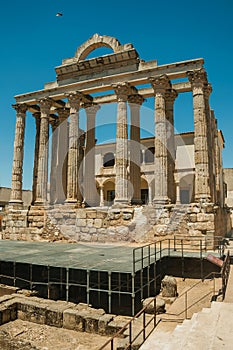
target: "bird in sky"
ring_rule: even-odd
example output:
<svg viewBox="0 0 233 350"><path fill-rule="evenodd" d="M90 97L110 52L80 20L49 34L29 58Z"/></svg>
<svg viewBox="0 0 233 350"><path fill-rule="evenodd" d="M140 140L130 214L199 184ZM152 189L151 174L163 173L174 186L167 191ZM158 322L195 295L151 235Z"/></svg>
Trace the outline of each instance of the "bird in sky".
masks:
<svg viewBox="0 0 233 350"><path fill-rule="evenodd" d="M64 15L60 12L59 12L55 15L58 17L60 17Z"/></svg>

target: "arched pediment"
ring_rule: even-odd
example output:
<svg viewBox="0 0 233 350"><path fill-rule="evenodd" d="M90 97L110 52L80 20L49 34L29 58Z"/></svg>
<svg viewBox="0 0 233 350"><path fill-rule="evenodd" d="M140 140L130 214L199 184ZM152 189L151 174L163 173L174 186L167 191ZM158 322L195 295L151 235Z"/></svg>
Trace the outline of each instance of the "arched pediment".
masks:
<svg viewBox="0 0 233 350"><path fill-rule="evenodd" d="M94 34L94 35L81 45L77 50L75 54L75 59L76 57L77 61L84 60L89 54L90 53L96 49L102 47L106 47L112 49L114 54L115 53L120 52L130 48L132 48L132 44L121 45L119 41L116 38L104 35L105 36L101 36L98 34Z"/></svg>

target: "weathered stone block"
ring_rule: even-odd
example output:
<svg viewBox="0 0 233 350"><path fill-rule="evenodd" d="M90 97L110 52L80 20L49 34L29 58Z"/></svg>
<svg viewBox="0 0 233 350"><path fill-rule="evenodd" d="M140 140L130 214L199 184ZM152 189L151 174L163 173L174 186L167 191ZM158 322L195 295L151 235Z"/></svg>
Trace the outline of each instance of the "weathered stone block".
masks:
<svg viewBox="0 0 233 350"><path fill-rule="evenodd" d="M100 317L98 323L98 333L102 335L109 335L110 333L110 329L109 331L108 324L114 319L112 318L116 315L109 314L105 314L101 316Z"/></svg>
<svg viewBox="0 0 233 350"><path fill-rule="evenodd" d="M84 209L78 209L76 212L76 218L79 219L86 219L87 215L86 210Z"/></svg>
<svg viewBox="0 0 233 350"><path fill-rule="evenodd" d="M102 226L102 219L96 219L98 218L94 219L94 227L97 228L101 228Z"/></svg>
<svg viewBox="0 0 233 350"><path fill-rule="evenodd" d="M86 224L86 219L77 219L76 221L76 225L79 226L84 226L85 228Z"/></svg>
<svg viewBox="0 0 233 350"><path fill-rule="evenodd" d="M25 300L21 300L23 301L18 303L18 318L22 320L23 320L40 324L45 324L47 309L46 310L47 305L42 305L33 301Z"/></svg>
<svg viewBox="0 0 233 350"><path fill-rule="evenodd" d="M87 219L95 219L97 215L97 214L95 210L87 210L86 216L87 214Z"/></svg>

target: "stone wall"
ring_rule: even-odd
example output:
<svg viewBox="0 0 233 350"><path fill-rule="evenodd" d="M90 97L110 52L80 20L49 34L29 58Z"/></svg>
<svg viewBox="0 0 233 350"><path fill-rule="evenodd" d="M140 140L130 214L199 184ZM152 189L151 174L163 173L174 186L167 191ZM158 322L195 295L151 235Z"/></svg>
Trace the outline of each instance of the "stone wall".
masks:
<svg viewBox="0 0 233 350"><path fill-rule="evenodd" d="M123 241L134 242L146 242L154 240L155 236L162 236L178 234L187 235L194 237L203 235L208 237L219 236L225 236L231 232L231 214L228 208L221 208L210 203L193 203L189 205L166 205L162 207L151 206L137 207L107 208L80 208L76 209L66 205L59 205L50 207L34 206L27 211L8 208L7 216L3 221L3 230L1 234L1 239L24 240L31 240L35 241L44 240L48 241L87 242L119 242Z"/></svg>
<svg viewBox="0 0 233 350"><path fill-rule="evenodd" d="M131 318L127 316L119 316L112 314L106 314L103 309L95 309L88 305L83 303L75 304L70 302L46 300L36 297L27 297L22 294L15 293L13 294L0 297L0 325L19 319L43 325L47 325L71 330L110 336L116 334Z"/></svg>

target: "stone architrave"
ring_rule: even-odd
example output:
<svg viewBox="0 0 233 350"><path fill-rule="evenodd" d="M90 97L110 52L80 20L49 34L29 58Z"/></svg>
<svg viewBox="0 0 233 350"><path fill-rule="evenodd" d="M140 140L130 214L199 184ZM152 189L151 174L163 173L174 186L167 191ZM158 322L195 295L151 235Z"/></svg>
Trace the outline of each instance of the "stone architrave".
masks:
<svg viewBox="0 0 233 350"><path fill-rule="evenodd" d="M95 120L97 111L101 108L97 105L91 104L83 104L86 111L86 117L87 125L86 136L85 159L85 165L84 188L84 201L86 206L96 206L96 198L97 190L96 192L95 171Z"/></svg>
<svg viewBox="0 0 233 350"><path fill-rule="evenodd" d="M155 96L155 161L155 183L154 196L153 203L157 205L163 205L167 204L171 202L171 200L168 196L168 180L169 182L168 165L169 160L168 153L168 143L167 126L168 122L166 112L167 114L166 105L166 94L171 88L171 84L169 79L166 75L162 75L157 78L150 78L151 83L154 90Z"/></svg>
<svg viewBox="0 0 233 350"><path fill-rule="evenodd" d="M57 170L58 144L58 119L53 119L50 124L51 124L52 130L52 144L51 161L50 180L50 192L49 190L50 196L50 204L54 204L57 196L56 191L57 193L57 183L56 178Z"/></svg>
<svg viewBox="0 0 233 350"><path fill-rule="evenodd" d="M56 196L55 203L59 204L63 203L66 199L67 183L67 168L68 146L68 127L69 129L68 121L69 111L66 107L56 108L58 115L59 121L59 125L57 130L58 134L58 150L57 161L56 182L57 186L56 191Z"/></svg>
<svg viewBox="0 0 233 350"><path fill-rule="evenodd" d="M131 115L130 136L130 181L133 187L133 195L131 199L132 204L142 204L141 197L141 158L140 135L140 108L144 100L144 98L138 94L128 96L128 100L130 108Z"/></svg>
<svg viewBox="0 0 233 350"><path fill-rule="evenodd" d="M176 157L175 150L174 124L174 102L176 98L178 95L176 91L172 89L168 91L167 91L165 96L166 100L166 110L167 124L166 122L167 128L167 139L168 161L168 196L171 200L171 203L176 203L176 188L174 175L175 171L175 161Z"/></svg>
<svg viewBox="0 0 233 350"><path fill-rule="evenodd" d="M204 89L207 84L207 78L205 70L202 69L197 71L191 71L187 72L187 75L192 87L193 98L194 120L194 130L195 160L195 201L207 202L211 202L211 194L209 176L209 169L208 138L207 116L205 95L204 94Z"/></svg>
<svg viewBox="0 0 233 350"><path fill-rule="evenodd" d="M10 202L11 205L23 205L22 196L22 184L23 168L24 146L25 124L27 105L25 104L16 104L12 106L16 111L16 126L15 130L14 149L14 154L12 172L12 186Z"/></svg>
<svg viewBox="0 0 233 350"><path fill-rule="evenodd" d="M47 197L48 175L48 164L49 142L49 121L50 109L52 105L52 100L48 98L44 98L39 101L40 105L41 118L40 125L40 137L39 141L38 164L37 184L36 191L36 199L35 204L39 205L47 203Z"/></svg>
<svg viewBox="0 0 233 350"><path fill-rule="evenodd" d="M80 192L79 188L78 169L79 147L79 111L82 95L82 94L78 92L74 92L67 95L70 106L70 111L69 134L69 146L68 153L67 176L67 195L66 202L68 203L81 205L81 203L77 203L78 201L78 192Z"/></svg>
<svg viewBox="0 0 233 350"><path fill-rule="evenodd" d="M40 112L35 112L37 113L33 113L33 117L35 118L36 128L35 144L34 151L34 158L33 177L32 196L32 204L34 204L36 200L36 190L37 184L38 166L38 159L39 149L40 131L40 120L41 122L40 116L41 116Z"/></svg>
<svg viewBox="0 0 233 350"><path fill-rule="evenodd" d="M128 83L119 83L113 85L117 98L118 103L117 110L117 121L116 144L116 154L115 165L116 169L115 188L115 197L114 204L121 204L125 205L129 203L128 196L128 179L127 175L128 155L128 146L127 113L127 102L129 90L129 86Z"/></svg>

